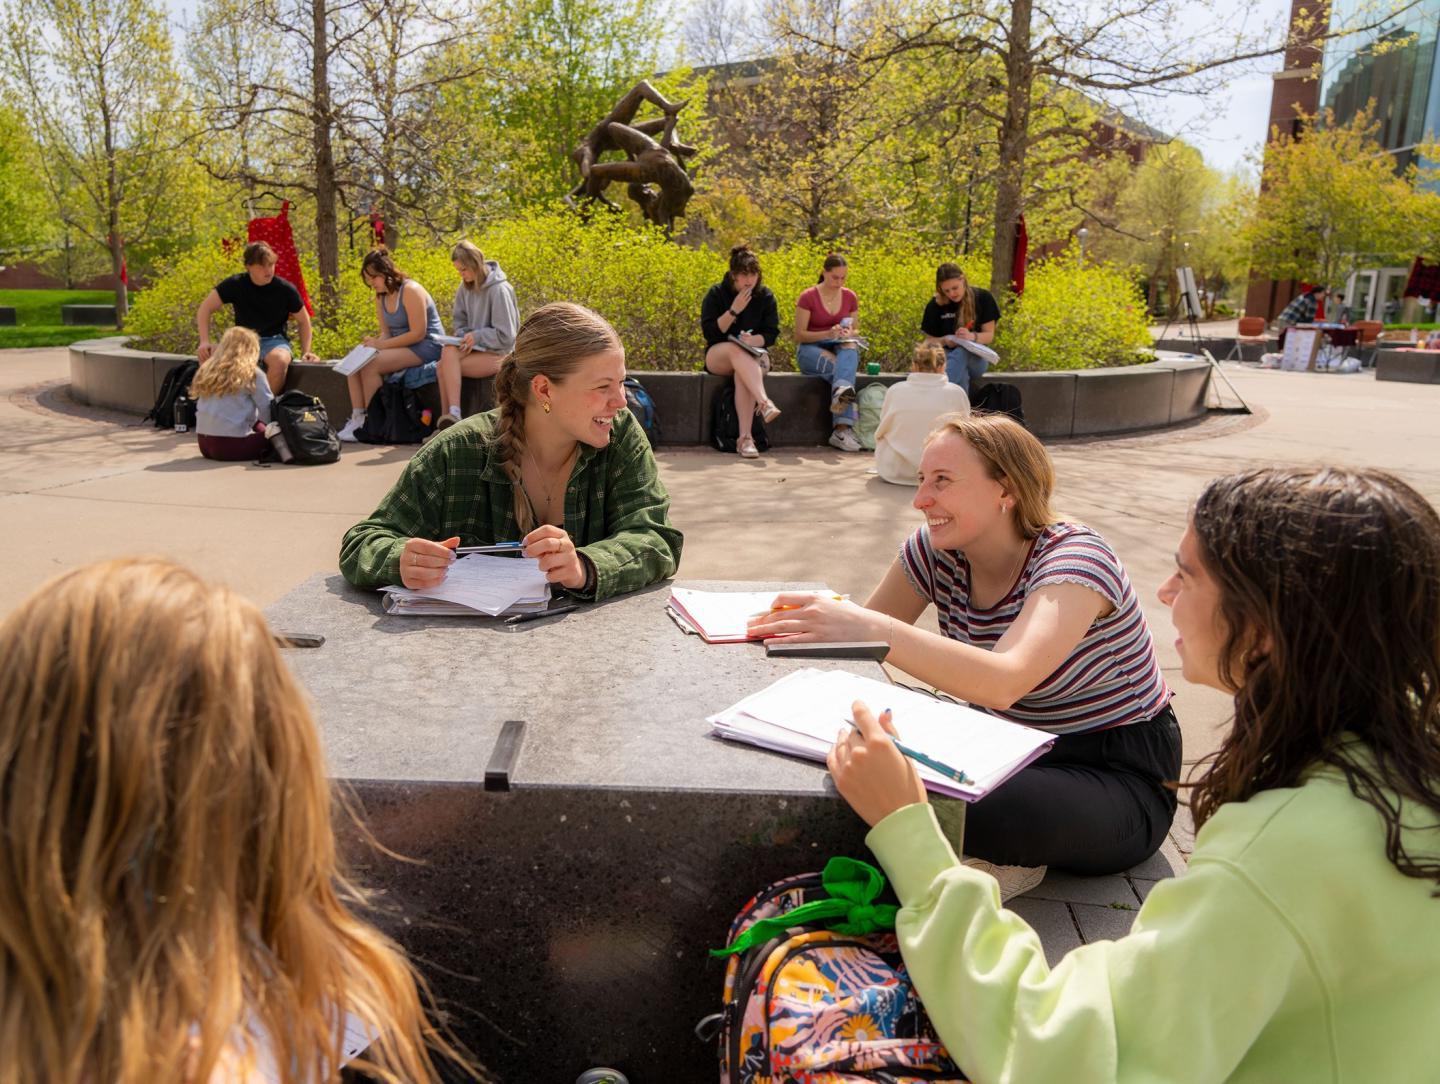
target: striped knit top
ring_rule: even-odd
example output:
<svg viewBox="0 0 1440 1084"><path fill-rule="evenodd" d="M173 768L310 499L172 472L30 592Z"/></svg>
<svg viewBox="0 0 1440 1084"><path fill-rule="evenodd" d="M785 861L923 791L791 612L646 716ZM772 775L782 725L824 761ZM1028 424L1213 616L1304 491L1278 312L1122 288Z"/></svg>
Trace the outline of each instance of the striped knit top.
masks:
<svg viewBox="0 0 1440 1084"><path fill-rule="evenodd" d="M944 636L982 648L993 648L1020 613L1029 593L1051 583L1078 583L1093 589L1112 605L1113 613L1097 619L1062 664L1032 691L1004 710L988 709L991 713L1056 734L1079 733L1138 722L1154 717L1166 706L1172 695L1161 674L1151 635L1127 574L1108 543L1094 531L1080 524L1060 523L1047 526L1035 540L1014 586L1002 601L989 608L974 607L969 600L969 564L962 552L931 549L928 527L922 526L901 546L900 560L913 589L936 606L940 628Z"/></svg>

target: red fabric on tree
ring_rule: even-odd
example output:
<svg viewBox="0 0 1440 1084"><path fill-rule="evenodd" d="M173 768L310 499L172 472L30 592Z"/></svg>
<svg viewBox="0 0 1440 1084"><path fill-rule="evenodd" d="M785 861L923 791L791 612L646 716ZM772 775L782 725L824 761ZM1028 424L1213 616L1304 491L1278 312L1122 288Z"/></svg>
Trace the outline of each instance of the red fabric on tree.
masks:
<svg viewBox="0 0 1440 1084"><path fill-rule="evenodd" d="M249 242L263 241L268 244L277 256L276 274L293 284L299 292L308 314L313 317L314 309L307 292L288 218L289 200L283 203L279 216L252 219L248 224L247 233Z"/></svg>
<svg viewBox="0 0 1440 1084"><path fill-rule="evenodd" d="M1019 218L1016 230L1012 268L1012 286L1017 296L1024 293L1026 262L1028 254L1028 234L1023 213Z"/></svg>
<svg viewBox="0 0 1440 1084"><path fill-rule="evenodd" d="M1428 264L1418 257L1413 262L1403 293L1403 297L1422 297L1432 299L1440 297L1440 264Z"/></svg>

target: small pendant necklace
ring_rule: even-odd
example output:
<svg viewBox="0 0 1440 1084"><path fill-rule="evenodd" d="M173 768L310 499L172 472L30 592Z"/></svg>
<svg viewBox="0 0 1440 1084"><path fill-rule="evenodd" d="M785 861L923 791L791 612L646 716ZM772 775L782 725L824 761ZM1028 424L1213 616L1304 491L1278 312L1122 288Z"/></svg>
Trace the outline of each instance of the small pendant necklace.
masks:
<svg viewBox="0 0 1440 1084"><path fill-rule="evenodd" d="M550 479L527 447L525 453L535 470L541 488L544 494L545 502L544 514L541 518L548 521L553 511L553 494L549 483ZM578 449L578 444L567 457L560 467L565 474L568 481L569 466ZM533 508L534 503L532 498L531 503Z"/></svg>

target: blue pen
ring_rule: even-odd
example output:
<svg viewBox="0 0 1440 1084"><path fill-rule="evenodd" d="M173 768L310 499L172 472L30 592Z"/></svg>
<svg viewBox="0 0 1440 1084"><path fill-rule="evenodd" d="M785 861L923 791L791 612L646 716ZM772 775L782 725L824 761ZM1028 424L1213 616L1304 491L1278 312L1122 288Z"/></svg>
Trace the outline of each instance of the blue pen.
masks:
<svg viewBox="0 0 1440 1084"><path fill-rule="evenodd" d="M962 770L953 768L927 755L904 744L896 738L891 738L898 751L908 758L933 770L950 780L962 785L973 785L974 781ZM852 727L856 725L853 719L843 719Z"/></svg>
<svg viewBox="0 0 1440 1084"><path fill-rule="evenodd" d="M456 555L477 554L510 555L521 553L524 544L519 541L509 541L487 545L463 547L457 547L455 551Z"/></svg>

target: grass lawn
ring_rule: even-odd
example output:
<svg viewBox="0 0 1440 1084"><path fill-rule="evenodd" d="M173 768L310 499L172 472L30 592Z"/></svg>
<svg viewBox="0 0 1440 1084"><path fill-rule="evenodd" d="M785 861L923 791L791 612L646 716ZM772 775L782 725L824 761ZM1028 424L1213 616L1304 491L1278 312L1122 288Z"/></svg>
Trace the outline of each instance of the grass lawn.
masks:
<svg viewBox="0 0 1440 1084"><path fill-rule="evenodd" d="M65 326L61 324L60 306L64 304L113 304L114 292L101 290L38 290L0 290L0 305L16 308L17 326L0 326L0 349L9 348L55 346L114 333L114 327Z"/></svg>

